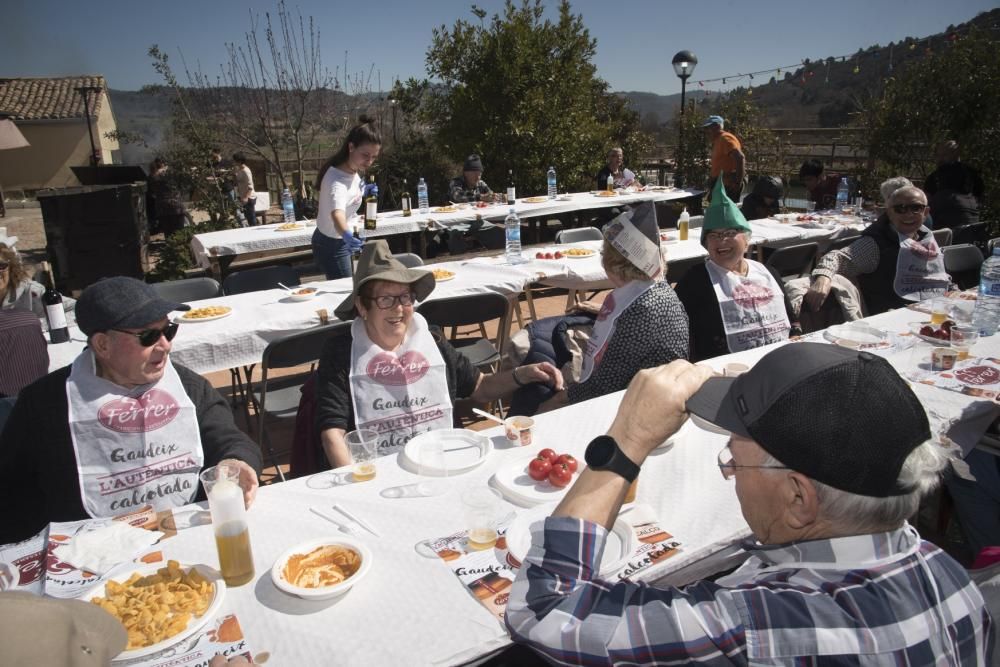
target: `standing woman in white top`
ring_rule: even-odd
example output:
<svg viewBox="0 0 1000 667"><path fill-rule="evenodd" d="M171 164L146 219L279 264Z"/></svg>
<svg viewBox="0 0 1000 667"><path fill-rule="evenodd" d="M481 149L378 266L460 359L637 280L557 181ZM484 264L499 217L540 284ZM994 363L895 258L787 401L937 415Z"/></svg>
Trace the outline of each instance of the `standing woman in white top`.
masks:
<svg viewBox="0 0 1000 667"><path fill-rule="evenodd" d="M361 123L350 130L341 148L320 170L317 184L318 200L317 227L312 238L314 257L329 279L352 276L351 254L360 250L362 242L353 235L360 223L359 208L363 200L362 179L359 173L367 170L378 156L381 145L381 137L365 116L361 116Z"/></svg>

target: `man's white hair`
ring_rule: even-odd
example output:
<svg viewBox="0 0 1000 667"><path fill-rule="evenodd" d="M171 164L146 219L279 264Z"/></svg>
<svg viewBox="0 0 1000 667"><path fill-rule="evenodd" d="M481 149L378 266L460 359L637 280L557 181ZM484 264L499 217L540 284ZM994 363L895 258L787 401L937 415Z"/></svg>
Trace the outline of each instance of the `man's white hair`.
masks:
<svg viewBox="0 0 1000 667"><path fill-rule="evenodd" d="M886 206L889 207L893 206L898 199L905 195L910 194L917 195L926 202L927 201L926 194L919 188L912 185L901 187L895 190L886 201Z"/></svg>
<svg viewBox="0 0 1000 667"><path fill-rule="evenodd" d="M890 198L895 191L901 188L913 186L913 183L907 178L902 176L898 176L887 179L880 185L880 193L883 201L888 205Z"/></svg>

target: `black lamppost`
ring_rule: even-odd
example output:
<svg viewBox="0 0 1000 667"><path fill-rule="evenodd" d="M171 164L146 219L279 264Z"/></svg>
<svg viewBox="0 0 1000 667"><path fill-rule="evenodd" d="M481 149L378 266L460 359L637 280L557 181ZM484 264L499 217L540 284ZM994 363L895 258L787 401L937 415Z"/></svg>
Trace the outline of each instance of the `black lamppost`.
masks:
<svg viewBox="0 0 1000 667"><path fill-rule="evenodd" d="M398 143L396 119L397 109L399 100L390 97L389 101L392 111L392 132L393 140L394 144Z"/></svg>
<svg viewBox="0 0 1000 667"><path fill-rule="evenodd" d="M681 80L682 84L680 116L683 117L685 105L686 81L692 74L698 61L696 56L688 50L684 50L677 53L672 60L672 64L676 74ZM674 177L674 185L680 188L683 184L683 179L679 169L679 162ZM683 123L679 123L678 152L680 152L683 134Z"/></svg>

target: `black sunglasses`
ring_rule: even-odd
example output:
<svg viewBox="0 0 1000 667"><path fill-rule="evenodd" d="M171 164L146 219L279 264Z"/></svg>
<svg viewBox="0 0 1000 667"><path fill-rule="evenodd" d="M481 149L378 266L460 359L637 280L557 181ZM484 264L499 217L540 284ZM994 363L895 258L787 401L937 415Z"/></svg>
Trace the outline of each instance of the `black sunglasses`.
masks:
<svg viewBox="0 0 1000 667"><path fill-rule="evenodd" d="M177 332L179 326L176 322L171 322L161 329L149 329L138 332L132 332L121 329L112 329L112 330L134 336L138 338L140 344L144 347L148 347L152 346L158 342L161 336L165 337L167 341L172 341Z"/></svg>
<svg viewBox="0 0 1000 667"><path fill-rule="evenodd" d="M901 204L893 205L893 209L896 214L916 213L921 212L926 208L927 204L915 203L910 204Z"/></svg>

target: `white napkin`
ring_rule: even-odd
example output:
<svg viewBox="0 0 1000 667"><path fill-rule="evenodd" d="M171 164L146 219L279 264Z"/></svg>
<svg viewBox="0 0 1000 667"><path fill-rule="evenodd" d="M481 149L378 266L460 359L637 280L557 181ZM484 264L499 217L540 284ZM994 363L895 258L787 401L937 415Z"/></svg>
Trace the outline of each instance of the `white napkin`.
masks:
<svg viewBox="0 0 1000 667"><path fill-rule="evenodd" d="M121 563L130 560L140 552L158 541L165 533L137 528L123 521L114 521L110 525L77 535L67 544L56 546L55 553L60 560L77 568L98 574L104 574Z"/></svg>

